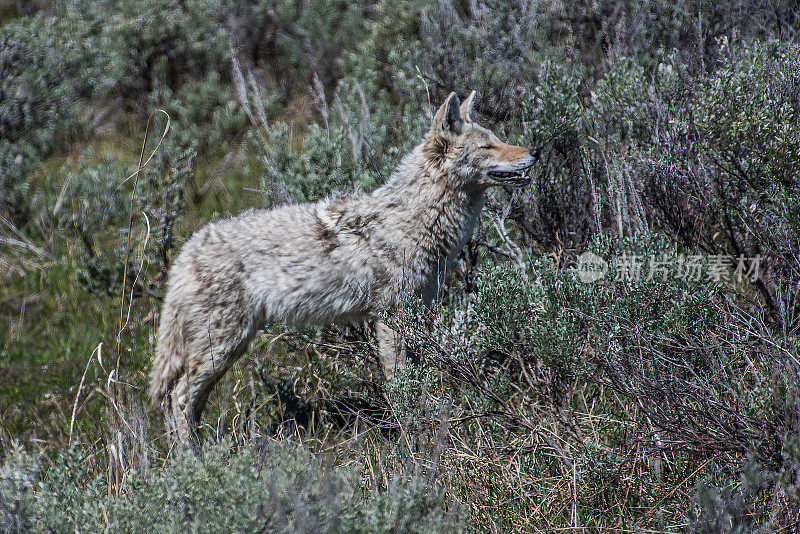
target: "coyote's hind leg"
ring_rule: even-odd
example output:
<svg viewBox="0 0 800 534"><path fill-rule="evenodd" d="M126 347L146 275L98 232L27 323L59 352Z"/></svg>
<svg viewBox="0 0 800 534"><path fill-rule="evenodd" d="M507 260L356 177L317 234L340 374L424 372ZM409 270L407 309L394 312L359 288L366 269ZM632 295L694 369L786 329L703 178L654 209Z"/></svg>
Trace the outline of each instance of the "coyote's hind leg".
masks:
<svg viewBox="0 0 800 534"><path fill-rule="evenodd" d="M248 344L255 332L254 324L248 326L241 321L231 320L223 326L219 322L213 333L208 331L199 349L193 353L194 357L190 358L172 393L172 417L178 438L196 450L200 449L199 425L211 391L216 384L247 349Z"/></svg>
<svg viewBox="0 0 800 534"><path fill-rule="evenodd" d="M167 430L171 440L176 440L180 443L188 444L194 451L199 451L200 447L198 428L198 420L195 416L194 410L186 410L187 406L189 385L187 376L184 372L179 378L169 395L169 407L166 414L167 418Z"/></svg>

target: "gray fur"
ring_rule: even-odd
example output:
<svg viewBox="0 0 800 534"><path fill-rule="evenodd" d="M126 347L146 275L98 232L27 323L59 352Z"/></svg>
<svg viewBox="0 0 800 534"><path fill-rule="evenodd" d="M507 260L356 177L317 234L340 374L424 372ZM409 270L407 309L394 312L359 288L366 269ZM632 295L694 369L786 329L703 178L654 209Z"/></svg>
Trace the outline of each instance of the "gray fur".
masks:
<svg viewBox="0 0 800 534"><path fill-rule="evenodd" d="M291 205L268 210L256 210L203 227L184 246L171 268L151 374L151 392L154 403L165 410L170 432L198 447L197 427L209 393L215 383L246 350L253 335L268 322L298 325L360 322L396 309L408 294L419 294L427 304L432 301L451 264L472 233L481 210L485 188L502 183L487 174L491 171L520 171L532 165L535 157L526 149L503 144L490 132L471 121L474 91L461 107L453 92L437 112L426 138L409 153L386 184L372 192L330 198L314 204ZM383 324L378 324L379 352L387 378L405 363L394 333Z"/></svg>

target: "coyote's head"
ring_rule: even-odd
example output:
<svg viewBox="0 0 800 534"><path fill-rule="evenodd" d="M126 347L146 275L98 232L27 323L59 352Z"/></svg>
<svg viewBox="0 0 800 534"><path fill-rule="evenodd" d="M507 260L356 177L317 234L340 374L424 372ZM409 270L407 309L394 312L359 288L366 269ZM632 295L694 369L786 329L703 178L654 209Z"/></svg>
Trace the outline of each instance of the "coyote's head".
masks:
<svg viewBox="0 0 800 534"><path fill-rule="evenodd" d="M538 150L503 143L492 132L473 121L472 112L476 94L474 90L462 104L455 93L451 93L436 113L430 130L426 138L426 153L450 180L455 181L454 186L480 190L499 185L510 185L517 186L526 185L531 180L522 173L534 164L538 157Z"/></svg>

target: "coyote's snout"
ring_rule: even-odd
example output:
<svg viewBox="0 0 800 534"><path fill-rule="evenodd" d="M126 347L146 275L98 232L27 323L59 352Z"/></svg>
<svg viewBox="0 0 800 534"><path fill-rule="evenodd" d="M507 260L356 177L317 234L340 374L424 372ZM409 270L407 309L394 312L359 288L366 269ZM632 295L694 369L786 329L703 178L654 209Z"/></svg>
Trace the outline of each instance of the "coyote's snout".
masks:
<svg viewBox="0 0 800 534"><path fill-rule="evenodd" d="M202 228L186 243L171 268L160 323L156 352L150 377L153 402L164 409L170 433L199 447L197 428L211 388L245 351L253 335L267 322L294 324L346 323L365 320L396 309L410 290L430 304L450 265L473 232L488 186L525 184L529 180L521 173L535 163L536 151L504 144L493 133L472 121L474 91L462 105L452 92L438 111L425 138L407 155L387 183L371 193L334 197L312 204L289 205L270 210L252 211ZM384 375L390 378L403 361L392 331L380 322L376 326Z"/></svg>

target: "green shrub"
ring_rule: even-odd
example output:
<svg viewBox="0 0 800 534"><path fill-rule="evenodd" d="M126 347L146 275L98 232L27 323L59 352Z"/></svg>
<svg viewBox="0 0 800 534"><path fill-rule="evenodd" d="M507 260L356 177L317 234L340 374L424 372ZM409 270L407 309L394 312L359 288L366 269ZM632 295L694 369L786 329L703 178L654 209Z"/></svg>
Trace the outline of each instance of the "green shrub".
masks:
<svg viewBox="0 0 800 534"><path fill-rule="evenodd" d="M644 68L634 60L624 59L614 68L609 70L597 83L594 89L596 93L595 110L603 122L597 126L605 133L605 143L617 143L620 148L627 146L633 149L648 147L652 141L656 122L652 118L652 102L647 90L652 87L646 76Z"/></svg>
<svg viewBox="0 0 800 534"><path fill-rule="evenodd" d="M240 55L251 76L250 64L273 72L272 80L253 80L253 98L287 102L288 96L262 95L261 87L289 87L278 80L301 79L308 84L317 68L329 69L324 79L330 86L343 75L334 63L347 44L357 42L363 27L362 4L323 0L300 6L294 2L225 3L192 0L178 3L162 0L110 2L104 1L68 0L28 17L17 18L0 29L0 150L0 209L23 226L32 215L26 201L29 175L46 157L62 147L60 140L73 131L90 136L99 129L106 133L121 129L123 119L147 117L155 108L165 108L173 118L173 137L184 147L194 141L201 153L228 142L245 129L245 113L236 98L238 89L230 78L231 58ZM270 41L261 51L260 39Z"/></svg>
<svg viewBox="0 0 800 534"><path fill-rule="evenodd" d="M123 187L129 170L110 157L101 158L95 165L96 158L90 149L80 155L79 164L74 168L62 167L58 177L49 177L45 186L49 190L41 190L34 196L32 204L36 207L48 226L64 230L75 230L86 242L86 247L93 250L92 236L106 230L110 225L119 226L126 220L128 205L126 199L128 188Z"/></svg>
<svg viewBox="0 0 800 534"><path fill-rule="evenodd" d="M110 497L103 477L93 477L84 470L81 455L75 447L52 468L29 495L34 501L15 517L3 516L35 531L62 532L140 532L147 529L165 532L193 532L198 530L218 532L440 532L460 532L458 516L443 510L439 492L418 478L395 478L384 491L362 489L357 474L344 467L331 467L301 447L285 443L269 443L234 455L224 443L206 450L201 458L183 450L162 469L145 474L131 470L119 495ZM3 483L1 502L19 502L19 490Z"/></svg>
<svg viewBox="0 0 800 534"><path fill-rule="evenodd" d="M194 177L194 160L196 153L194 146L182 147L168 139L151 166L141 171L134 199L134 236L128 256L128 281L148 290L160 288L164 284L171 261L170 253L176 246L175 231L186 209L186 190ZM74 175L75 194L87 195L74 200L82 204L81 208L96 207L93 211L84 212L76 209L73 213L84 213L80 216L72 216L72 224L84 244L77 273L77 281L91 293L105 296L118 293L121 289L126 255L125 248L128 241L128 223L131 204L129 198L134 178L122 175L108 160L97 167L84 168ZM124 181L128 187L122 187Z"/></svg>
<svg viewBox="0 0 800 534"><path fill-rule="evenodd" d="M195 145L200 153L216 154L228 147L246 128L247 115L235 98L234 89L216 72L212 70L205 79L187 82L174 89L164 85L150 94L148 110L162 109L168 113L171 119L169 138L174 144L181 146ZM155 137L161 134L156 130Z"/></svg>
<svg viewBox="0 0 800 534"><path fill-rule="evenodd" d="M765 198L781 191L771 186L794 187L800 178L800 88L797 81L800 74L800 47L773 42L744 47L707 81L703 89L698 108L698 126L702 129L707 150L731 180L751 179L749 186L760 188Z"/></svg>
<svg viewBox="0 0 800 534"><path fill-rule="evenodd" d="M790 531L800 523L800 438L794 434L783 437L782 463L780 467L765 465L751 458L743 470L738 481L723 480L724 485L711 487L705 482L700 483L695 496L696 508L689 514L691 531L701 533L742 533Z"/></svg>
<svg viewBox="0 0 800 534"><path fill-rule="evenodd" d="M313 125L305 136L300 151L290 147L292 132L288 125L281 123L273 125L266 143L260 147L267 170L262 177L262 189L269 193L272 200L280 199L282 189L293 199L299 202L315 201L332 194L355 190L369 190L384 182L392 173L410 143L421 140L421 121L406 120L393 129L393 122L399 122L392 116L407 108L393 109L379 98L383 95L369 82L363 84L354 79L345 79L334 96L334 105L329 109L324 101L320 101L327 123ZM372 95L377 91L376 105L369 106L365 92Z"/></svg>
<svg viewBox="0 0 800 534"><path fill-rule="evenodd" d="M793 480L795 470L781 446L783 435L797 432L796 367L792 365L793 344L773 338L765 344L753 344L751 325L763 319L738 309L738 303L713 276L715 258L695 258L676 253L665 239L656 236L625 239L598 238L589 250L606 265L605 276L592 282L583 278L581 269L557 269L548 258L533 263L534 280L528 283L515 264L508 262L482 270L476 291L466 303L452 302L431 312L419 310L400 320L400 331L414 351L422 355L422 362L441 370L450 389L443 397L453 399L454 419L480 420L470 431L463 429L458 439L505 445L521 441L540 453L532 453L541 470L524 476L554 476L565 466L577 488L577 514L603 522L593 511L613 507L636 518L637 509L652 507L665 496L653 497L672 482L692 478L711 456L741 457L750 453L765 469L778 470L786 464L785 478ZM640 261L639 277L617 263L624 253L629 262ZM689 274L696 262L700 268L698 279ZM568 453L559 447L562 440L574 448ZM426 412L417 408L418 420ZM591 424L581 414L590 413Z"/></svg>
<svg viewBox="0 0 800 534"><path fill-rule="evenodd" d="M301 151L293 151L288 147L289 127L284 124L276 124L271 132L275 144L271 154L265 157L268 164L268 170L262 177L262 188L268 191L282 182L293 199L300 202L316 201L333 193L365 188L374 185L375 176L364 167L360 158L354 157L344 133L340 131L327 132L324 127L314 125L305 137Z"/></svg>
<svg viewBox="0 0 800 534"><path fill-rule="evenodd" d="M730 54L717 72L701 83L696 105L689 108L689 121L675 121L680 125L676 130L665 132L663 145L654 151L662 160L655 166L647 200L668 233L677 234L688 247L736 256L761 257L761 277L753 283L762 301L787 332L799 318L797 306L785 300L794 290L797 279L798 237L800 229L797 225L798 201L796 186L800 177L800 108L797 86L799 48L795 45L774 43L746 44Z"/></svg>
<svg viewBox="0 0 800 534"><path fill-rule="evenodd" d="M396 420L407 430L418 431L417 426L424 422L430 422L439 416L444 401L437 398L437 373L432 367L409 364L398 372L392 379L386 382L384 389L390 407Z"/></svg>
<svg viewBox="0 0 800 534"><path fill-rule="evenodd" d="M26 196L28 185L26 181L28 173L57 148L62 134L73 127L69 122L79 97L86 92L90 81L87 76L91 57L79 34L76 39L63 39L73 29L68 21L45 17L38 14L33 17L16 19L0 28L0 137L0 213L10 214L15 222L25 221L30 215Z"/></svg>
<svg viewBox="0 0 800 534"><path fill-rule="evenodd" d="M484 272L467 308L441 312L438 319L409 321L402 327L413 345L460 383L476 387L502 411L519 394L556 406L568 403L576 380L601 388L608 387L638 404L643 419L638 424L657 428L698 451L724 449L739 452L750 450L754 441L767 447L758 454L774 458L774 432L790 431L794 425L776 423L794 410L793 392L754 399L754 390L774 387L772 376L783 360L770 349L746 354L745 320L725 308L721 282L713 281L714 258L696 260L675 254L661 238L618 239L596 239L590 251L606 261L606 276L592 283L582 280L575 269L556 271L547 259L533 265L538 279L529 285L514 266L506 264ZM736 416L723 416L731 402L740 408ZM686 269L697 261L700 268L697 279ZM755 375L743 373L747 365L756 365ZM761 376L762 383L753 383L752 376Z"/></svg>
<svg viewBox="0 0 800 534"><path fill-rule="evenodd" d="M34 457L27 455L21 447L12 449L0 465L0 531L14 534L27 532L33 527L33 506L35 501L34 490L35 482L38 466Z"/></svg>
<svg viewBox="0 0 800 534"><path fill-rule="evenodd" d="M126 1L120 2L104 1L69 0L59 7L58 17L68 20L76 34L72 38L83 42L93 52L91 76L91 95L96 98L106 98L112 91L132 106L144 104L149 93L161 86L176 88L179 84L214 70L218 70L226 63L229 46L225 31L217 19L216 4L194 0L175 4L166 0ZM150 110L142 109L142 114L147 115Z"/></svg>

